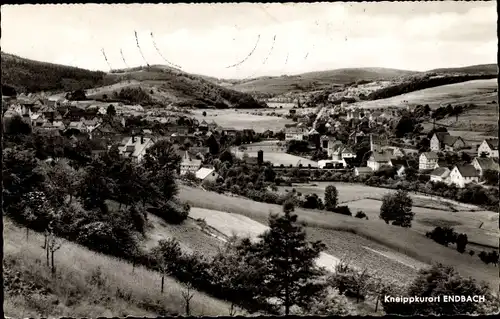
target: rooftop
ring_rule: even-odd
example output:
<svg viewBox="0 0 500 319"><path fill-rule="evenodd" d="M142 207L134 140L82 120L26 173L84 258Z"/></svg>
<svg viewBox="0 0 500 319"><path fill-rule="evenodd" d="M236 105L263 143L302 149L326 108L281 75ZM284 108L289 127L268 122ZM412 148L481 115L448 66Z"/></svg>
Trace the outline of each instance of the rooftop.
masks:
<svg viewBox="0 0 500 319"><path fill-rule="evenodd" d="M460 165L456 166L458 170L463 177L478 177L479 175L474 166L470 165Z"/></svg>

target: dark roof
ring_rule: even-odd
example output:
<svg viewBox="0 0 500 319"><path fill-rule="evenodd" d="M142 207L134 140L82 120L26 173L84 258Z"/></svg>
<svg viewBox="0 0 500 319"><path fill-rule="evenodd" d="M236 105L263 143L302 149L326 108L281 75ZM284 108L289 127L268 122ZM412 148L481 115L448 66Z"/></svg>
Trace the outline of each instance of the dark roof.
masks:
<svg viewBox="0 0 500 319"><path fill-rule="evenodd" d="M456 166L458 170L463 177L478 177L479 175L474 166L470 165L460 165Z"/></svg>
<svg viewBox="0 0 500 319"><path fill-rule="evenodd" d="M488 169L493 170L498 170L499 168L499 164L498 159L494 158L476 158L477 161L480 167L484 170Z"/></svg>
<svg viewBox="0 0 500 319"><path fill-rule="evenodd" d="M461 137L457 136L445 135L442 142L446 145L451 146L453 146L457 140L461 139Z"/></svg>
<svg viewBox="0 0 500 319"><path fill-rule="evenodd" d="M436 132L435 134L436 136L440 142L444 142L445 137L451 135L447 132Z"/></svg>
<svg viewBox="0 0 500 319"><path fill-rule="evenodd" d="M446 167L441 167L437 168L430 173L430 175L437 176L444 176L442 175L446 173L449 172L449 169Z"/></svg>
<svg viewBox="0 0 500 319"><path fill-rule="evenodd" d="M385 152L381 153L377 152L374 152L372 155L374 161L379 162L389 162L391 157L391 156L389 153Z"/></svg>
<svg viewBox="0 0 500 319"><path fill-rule="evenodd" d="M491 150L498 150L498 144L499 140L497 139L485 139L486 143L487 143Z"/></svg>
<svg viewBox="0 0 500 319"><path fill-rule="evenodd" d="M421 153L429 159L437 159L439 158L437 154L438 153L432 152L423 152L425 153Z"/></svg>
<svg viewBox="0 0 500 319"><path fill-rule="evenodd" d="M407 161L403 159L390 159L392 166L397 167L395 168L400 168L401 166L408 167Z"/></svg>

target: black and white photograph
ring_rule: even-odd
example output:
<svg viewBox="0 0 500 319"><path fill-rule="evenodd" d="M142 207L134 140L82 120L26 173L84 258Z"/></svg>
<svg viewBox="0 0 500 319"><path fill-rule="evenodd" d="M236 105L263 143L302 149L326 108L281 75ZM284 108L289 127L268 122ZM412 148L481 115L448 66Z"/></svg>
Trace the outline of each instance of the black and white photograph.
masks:
<svg viewBox="0 0 500 319"><path fill-rule="evenodd" d="M6 4L1 6L3 300L4 318L74 318L121 317L342 316L493 315L500 314L499 246L499 142L497 1L470 1L340 2L113 4Z"/></svg>

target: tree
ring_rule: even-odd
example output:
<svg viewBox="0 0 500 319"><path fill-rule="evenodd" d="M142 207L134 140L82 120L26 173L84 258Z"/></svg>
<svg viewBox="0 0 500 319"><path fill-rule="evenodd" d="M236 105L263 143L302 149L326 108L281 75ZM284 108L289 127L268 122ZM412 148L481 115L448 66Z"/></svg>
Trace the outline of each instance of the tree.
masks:
<svg viewBox="0 0 500 319"><path fill-rule="evenodd" d="M113 104L111 104L107 107L106 112L106 114L111 117L116 115L116 110Z"/></svg>
<svg viewBox="0 0 500 319"><path fill-rule="evenodd" d="M258 255L266 262L263 286L268 288L261 291L267 298L277 298L285 310L285 314L289 315L291 306L306 307L312 300L323 292L325 285L318 280L323 273L314 263L326 246L320 242L307 242L305 232L302 227L297 225L297 215L292 214L287 207L281 216L271 214L269 220L270 230L260 236L261 241L256 244Z"/></svg>
<svg viewBox="0 0 500 319"><path fill-rule="evenodd" d="M483 178L486 182L487 184L492 185L498 185L499 181L499 172L494 170L489 169L485 169L483 173Z"/></svg>
<svg viewBox="0 0 500 319"><path fill-rule="evenodd" d="M23 118L19 115L17 114L10 119L4 119L4 123L6 124L6 128L5 133L13 135L26 135L31 133L32 131L30 124L23 120Z"/></svg>
<svg viewBox="0 0 500 319"><path fill-rule="evenodd" d="M185 290L181 291L183 292L181 293L185 303L185 314L186 316L190 316L191 315L190 310L190 302L193 297L194 297L193 286L191 283L186 283L185 286Z"/></svg>
<svg viewBox="0 0 500 319"><path fill-rule="evenodd" d="M414 214L412 211L412 200L407 191L403 190L398 190L397 192L392 194L388 194L383 197L383 202L380 211L380 218L384 220L388 224L391 220L393 225L397 225L403 227L411 227L411 221L413 220Z"/></svg>
<svg viewBox="0 0 500 319"><path fill-rule="evenodd" d="M165 292L164 291L164 280L165 276L173 272L178 261L182 255L182 252L179 243L174 239L170 239L166 240L160 240L157 246L152 249L152 253L156 260L158 269L161 274L161 293Z"/></svg>
<svg viewBox="0 0 500 319"><path fill-rule="evenodd" d="M219 143L213 134L206 140L206 144L209 148L209 150L210 154L215 155L217 155L218 154L220 150L220 146Z"/></svg>
<svg viewBox="0 0 500 319"><path fill-rule="evenodd" d="M467 243L468 243L468 239L466 234L460 234L457 236L456 243L456 248L458 252L463 253L465 252Z"/></svg>
<svg viewBox="0 0 500 319"><path fill-rule="evenodd" d="M50 251L51 257L51 271L53 275L56 273L55 258L54 259L55 252L61 248L63 243L62 239L56 237L53 230L50 230L48 234L47 243L48 251Z"/></svg>
<svg viewBox="0 0 500 319"><path fill-rule="evenodd" d="M112 178L108 177L108 168L101 159L97 158L86 168L83 178L80 184L78 195L82 198L85 209L89 210L95 208L105 209L105 201L112 198L116 185Z"/></svg>
<svg viewBox="0 0 500 319"><path fill-rule="evenodd" d="M486 284L480 284L470 278L462 278L454 268L435 263L430 269L422 269L417 277L409 286L403 295L414 297L441 297L441 302L396 303L387 303L383 301L383 306L386 314L406 315L463 315L484 314L483 304L471 301L457 302L443 302L443 296L462 296L466 297L481 296L485 296L488 303L494 298L491 294Z"/></svg>
<svg viewBox="0 0 500 319"><path fill-rule="evenodd" d="M334 211L337 206L338 198L338 192L335 186L333 185L328 185L325 190L325 194L324 203L326 210L330 211Z"/></svg>

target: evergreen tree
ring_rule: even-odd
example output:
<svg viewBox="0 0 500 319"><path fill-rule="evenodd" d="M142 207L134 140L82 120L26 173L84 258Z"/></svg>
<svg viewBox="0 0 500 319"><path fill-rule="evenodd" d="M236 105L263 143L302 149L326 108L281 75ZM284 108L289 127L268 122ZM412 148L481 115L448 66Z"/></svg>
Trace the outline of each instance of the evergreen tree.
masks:
<svg viewBox="0 0 500 319"><path fill-rule="evenodd" d="M338 198L338 192L335 186L334 185L330 185L326 187L325 192L324 205L327 211L334 211L337 206Z"/></svg>
<svg viewBox="0 0 500 319"><path fill-rule="evenodd" d="M313 299L322 293L325 287L323 283L318 280L323 273L314 263L326 246L320 242L306 242L306 232L297 223L297 215L291 213L292 206L286 205L284 215L270 215L269 222L270 230L260 236L261 241L257 244L258 254L266 262L264 280L261 284L266 288L260 291L268 298L277 298L285 310L285 314L289 315L291 306L307 307Z"/></svg>

